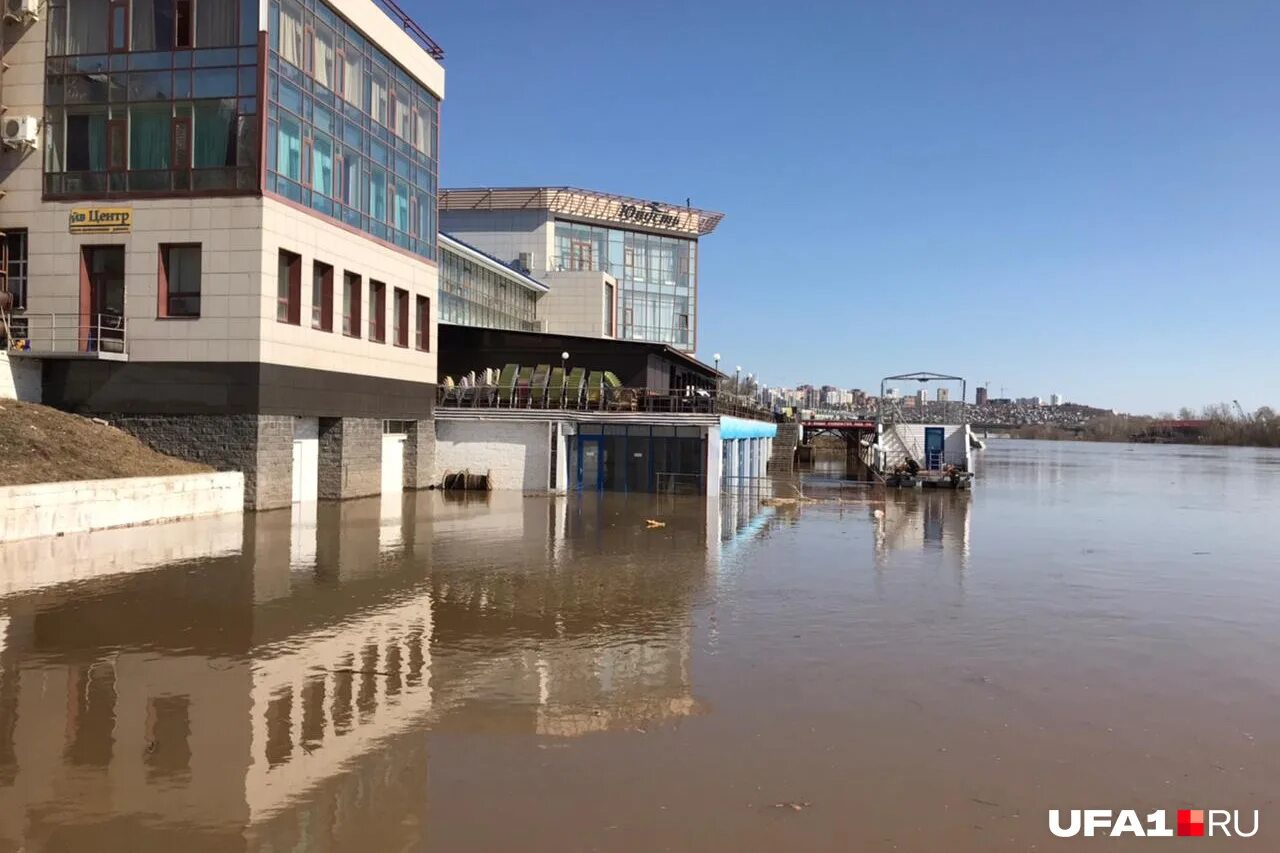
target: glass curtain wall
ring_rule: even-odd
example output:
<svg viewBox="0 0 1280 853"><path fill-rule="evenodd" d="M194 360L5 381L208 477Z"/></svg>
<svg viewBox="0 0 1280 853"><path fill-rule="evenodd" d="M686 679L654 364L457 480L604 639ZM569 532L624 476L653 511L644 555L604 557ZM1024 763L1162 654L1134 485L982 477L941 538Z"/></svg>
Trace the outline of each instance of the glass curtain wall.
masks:
<svg viewBox="0 0 1280 853"><path fill-rule="evenodd" d="M436 224L438 99L321 0L272 0L270 7L269 96L267 146L267 189L380 239L432 260L436 255Z"/></svg>
<svg viewBox="0 0 1280 853"><path fill-rule="evenodd" d="M693 349L696 311L696 258L697 244L694 240L557 220L555 227L555 269L560 270L599 270L614 276L620 285L617 300L618 338L667 344L689 352Z"/></svg>
<svg viewBox="0 0 1280 853"><path fill-rule="evenodd" d="M440 261L440 295L439 322L471 326L527 331L537 331L536 305L539 294L505 278L498 273L452 251L446 246L442 246Z"/></svg>
<svg viewBox="0 0 1280 853"><path fill-rule="evenodd" d="M53 196L164 194L195 191L257 191L259 107L257 100L257 0L231 0L193 4L186 0L48 0L45 139L45 192Z"/></svg>

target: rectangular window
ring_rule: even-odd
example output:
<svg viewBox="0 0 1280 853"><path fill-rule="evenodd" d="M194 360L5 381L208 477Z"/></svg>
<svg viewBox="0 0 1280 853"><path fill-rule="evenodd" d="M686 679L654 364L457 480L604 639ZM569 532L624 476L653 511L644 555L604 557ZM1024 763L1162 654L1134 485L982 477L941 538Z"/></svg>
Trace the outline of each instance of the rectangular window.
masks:
<svg viewBox="0 0 1280 853"><path fill-rule="evenodd" d="M26 229L8 229L4 236L4 244L8 292L13 296L13 308L25 310L27 290L28 245Z"/></svg>
<svg viewBox="0 0 1280 853"><path fill-rule="evenodd" d="M318 29L314 34L313 60L314 64L313 76L321 85L331 90L335 88L335 65L334 36L326 29Z"/></svg>
<svg viewBox="0 0 1280 853"><path fill-rule="evenodd" d="M160 262L158 291L159 295L158 315L162 318L196 318L200 317L201 297L201 244L161 244L159 248Z"/></svg>
<svg viewBox="0 0 1280 853"><path fill-rule="evenodd" d="M322 331L330 332L333 328L333 266L316 261L313 265L312 308L312 327Z"/></svg>
<svg viewBox="0 0 1280 853"><path fill-rule="evenodd" d="M344 272L343 293L343 334L352 337L360 338L362 301L361 292L361 277L351 272Z"/></svg>
<svg viewBox="0 0 1280 853"><path fill-rule="evenodd" d="M371 280L369 291L369 307L368 334L369 340L380 343L385 342L386 322L386 313L385 284Z"/></svg>
<svg viewBox="0 0 1280 853"><path fill-rule="evenodd" d="M363 109L364 105L363 92L362 62L363 58L358 50L348 47L344 52L342 59L342 96L349 103Z"/></svg>
<svg viewBox="0 0 1280 853"><path fill-rule="evenodd" d="M401 347L409 347L409 294L405 289L395 288L393 294L393 340L395 345Z"/></svg>
<svg viewBox="0 0 1280 853"><path fill-rule="evenodd" d="M192 162L192 119L187 117L172 118L171 127L171 161L174 169L185 170L190 169Z"/></svg>
<svg viewBox="0 0 1280 853"><path fill-rule="evenodd" d="M128 51L128 22L129 12L127 0L110 0L108 25L109 31L109 36L108 40L109 48L112 52Z"/></svg>
<svg viewBox="0 0 1280 853"><path fill-rule="evenodd" d="M123 171L127 166L127 122L123 119L107 120L107 167L109 171Z"/></svg>
<svg viewBox="0 0 1280 853"><path fill-rule="evenodd" d="M52 55L79 55L104 53L108 50L112 24L112 6L104 6L100 0L68 0L65 9L49 6L50 19L49 34L52 41ZM108 11L104 18L104 7ZM65 41L61 38L65 34Z"/></svg>
<svg viewBox="0 0 1280 853"><path fill-rule="evenodd" d="M190 48L194 45L192 5L191 0L174 0L174 45L178 48Z"/></svg>
<svg viewBox="0 0 1280 853"><path fill-rule="evenodd" d="M430 301L428 297L419 295L416 299L416 349L423 351L430 351Z"/></svg>
<svg viewBox="0 0 1280 853"><path fill-rule="evenodd" d="M605 286L604 327L606 335L611 337L616 336L615 321L615 295L614 286L606 282Z"/></svg>
<svg viewBox="0 0 1280 853"><path fill-rule="evenodd" d="M287 1L280 4L278 42L278 48L281 58L301 69L304 64L303 47L304 33L301 8L294 3Z"/></svg>
<svg viewBox="0 0 1280 853"><path fill-rule="evenodd" d="M301 276L301 256L283 249L279 251L277 295L278 299L277 318L279 322L300 326Z"/></svg>
<svg viewBox="0 0 1280 853"><path fill-rule="evenodd" d="M297 119L282 113L278 127L277 138L277 169L281 175L300 182L302 178L302 127Z"/></svg>

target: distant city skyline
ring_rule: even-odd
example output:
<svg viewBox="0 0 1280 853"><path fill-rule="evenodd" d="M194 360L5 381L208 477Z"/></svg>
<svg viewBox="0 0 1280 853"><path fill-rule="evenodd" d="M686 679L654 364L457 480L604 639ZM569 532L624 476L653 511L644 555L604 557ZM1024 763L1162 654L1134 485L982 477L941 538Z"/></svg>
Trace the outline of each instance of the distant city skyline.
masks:
<svg viewBox="0 0 1280 853"><path fill-rule="evenodd" d="M698 356L753 371L771 385L793 385L815 377L849 387L877 388L880 375L934 369L1007 388L1143 414L1238 400L1249 410L1280 401L1280 340L1265 325L1280 314L1280 201L1280 110L1275 45L1280 42L1280 4L1258 0L1216 4L1075 3L1071 4L804 4L791 8L715 0L691 5L664 0L637 6L568 0L548 10L509 0L404 4L446 48L450 90L442 115L442 185L578 185L724 211L724 222L699 251Z"/></svg>

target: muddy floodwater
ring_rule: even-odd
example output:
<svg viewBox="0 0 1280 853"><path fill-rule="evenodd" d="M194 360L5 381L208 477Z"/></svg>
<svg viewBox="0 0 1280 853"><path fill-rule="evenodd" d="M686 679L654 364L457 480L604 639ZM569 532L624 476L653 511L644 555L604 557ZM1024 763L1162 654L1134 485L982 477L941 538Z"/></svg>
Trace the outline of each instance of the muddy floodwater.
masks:
<svg viewBox="0 0 1280 853"><path fill-rule="evenodd" d="M984 851L1158 849L1280 849L1280 451L992 441L973 493L887 492L845 485L821 467L806 476L808 503L777 506L771 495L794 496L791 481L765 482L715 501L616 494L553 498L495 494L461 501L433 493L0 546L0 851L863 851ZM1058 839L1049 833L1049 809L1258 809L1260 830L1252 839Z"/></svg>

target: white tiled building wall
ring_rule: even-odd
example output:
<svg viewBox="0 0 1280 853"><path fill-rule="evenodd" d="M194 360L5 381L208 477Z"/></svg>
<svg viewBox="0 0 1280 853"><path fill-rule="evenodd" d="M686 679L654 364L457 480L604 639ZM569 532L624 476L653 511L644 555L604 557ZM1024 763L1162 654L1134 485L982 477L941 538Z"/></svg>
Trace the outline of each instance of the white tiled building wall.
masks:
<svg viewBox="0 0 1280 853"><path fill-rule="evenodd" d="M435 482L440 482L445 474L467 471L473 474L489 474L491 489L502 490L546 491L549 485L551 424L547 421L521 422L478 421L442 421L437 421L436 462Z"/></svg>

